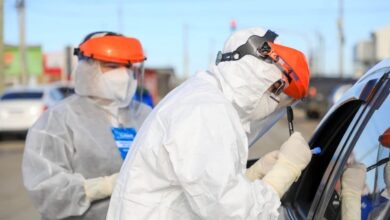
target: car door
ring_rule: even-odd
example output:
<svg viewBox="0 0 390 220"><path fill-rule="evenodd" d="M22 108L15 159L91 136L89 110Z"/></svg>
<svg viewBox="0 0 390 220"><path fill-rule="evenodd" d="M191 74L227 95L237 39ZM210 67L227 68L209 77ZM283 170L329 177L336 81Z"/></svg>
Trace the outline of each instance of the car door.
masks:
<svg viewBox="0 0 390 220"><path fill-rule="evenodd" d="M312 148L317 147L321 147L322 151L319 155L313 155L312 160L299 179L290 189L282 199L284 214L288 219L340 219L341 215L340 210L341 199L339 197L338 185L340 177L349 158L353 155L358 161L363 163L368 167L387 156L389 152L387 148L378 147L378 138L381 132L390 127L390 104L389 91L390 87L389 68L377 70L383 75L380 79L374 79L368 80L358 99L353 99L346 101L325 120L316 131L309 144ZM371 193L376 193L384 187L379 182L383 182L383 165L373 169L367 173L367 183L370 187ZM382 172L382 175L375 174Z"/></svg>

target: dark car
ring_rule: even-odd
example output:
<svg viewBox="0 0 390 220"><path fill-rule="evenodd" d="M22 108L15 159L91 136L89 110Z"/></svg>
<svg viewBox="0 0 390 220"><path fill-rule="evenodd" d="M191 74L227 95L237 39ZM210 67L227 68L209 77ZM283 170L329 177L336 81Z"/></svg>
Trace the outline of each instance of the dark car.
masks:
<svg viewBox="0 0 390 220"><path fill-rule="evenodd" d="M341 219L340 178L348 161L353 160L363 163L367 168L365 193L361 196L362 204L362 219L381 219L378 215L379 210L385 219L389 219L390 210L390 176L385 182L384 168L389 159L390 151L379 139L390 127L390 57L371 69L350 89L340 99L327 113L317 128L309 143L311 148L320 147L323 151L317 155L313 155L311 162L303 172L301 176L292 186L282 199L282 203L280 219Z"/></svg>
<svg viewBox="0 0 390 220"><path fill-rule="evenodd" d="M307 119L317 119L323 117L330 108L334 103L334 100L336 93L340 93L339 89L344 87L346 85L350 85L355 84L357 80L353 78L326 77L313 77L310 81L310 85L308 97L304 100L306 101L300 105L305 111Z"/></svg>

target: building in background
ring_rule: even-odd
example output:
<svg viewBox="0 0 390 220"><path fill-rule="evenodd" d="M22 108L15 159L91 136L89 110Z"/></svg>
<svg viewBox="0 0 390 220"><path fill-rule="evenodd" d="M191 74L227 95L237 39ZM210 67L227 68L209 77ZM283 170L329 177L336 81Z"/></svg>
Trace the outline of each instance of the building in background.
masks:
<svg viewBox="0 0 390 220"><path fill-rule="evenodd" d="M4 71L5 80L5 84L8 85L18 84L20 81L22 76L22 72L20 54L18 46L9 45L5 45L4 50L4 55L5 67ZM40 46L28 46L26 54L27 58L27 78L33 81L36 77L42 75L43 71L43 61L42 50Z"/></svg>
<svg viewBox="0 0 390 220"><path fill-rule="evenodd" d="M27 72L28 84L32 85L35 84L43 84L58 81L67 81L71 80L71 75L72 69L77 62L77 58L72 55L70 51L72 49L70 46L59 52L55 52L43 53L41 46L27 46ZM19 50L19 46L6 45L4 54L5 68L5 80L6 86L10 86L20 84L22 76L21 62Z"/></svg>
<svg viewBox="0 0 390 220"><path fill-rule="evenodd" d="M48 52L44 54L43 62L44 68L44 75L46 83L50 82L61 81L72 81L72 72L77 63L77 58L72 54L73 48L71 47L65 47L64 50L56 52Z"/></svg>
<svg viewBox="0 0 390 220"><path fill-rule="evenodd" d="M354 48L355 77L359 77L375 64L384 59L385 58L390 56L390 26L388 27L384 27L377 30L372 33L370 39L361 41L356 44Z"/></svg>
<svg viewBox="0 0 390 220"><path fill-rule="evenodd" d="M146 67L145 70L145 78L143 84L143 85L147 91L151 94L153 101L155 104L159 102L165 95L175 87L177 86L175 82L175 76L174 69L172 68L150 68Z"/></svg>

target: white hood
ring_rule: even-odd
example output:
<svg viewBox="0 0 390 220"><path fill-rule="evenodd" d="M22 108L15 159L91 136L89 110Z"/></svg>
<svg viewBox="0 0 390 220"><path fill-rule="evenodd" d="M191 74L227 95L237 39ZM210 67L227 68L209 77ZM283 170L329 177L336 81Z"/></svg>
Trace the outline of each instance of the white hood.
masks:
<svg viewBox="0 0 390 220"><path fill-rule="evenodd" d="M237 110L243 126L248 134L250 131L250 122L254 120L251 117L254 111L259 104L261 98L271 85L282 77L280 70L275 66L277 65L267 63L251 55L247 55L236 61L229 61L221 62L217 65L212 65L211 70L220 82L221 88L224 94L232 103ZM224 46L222 53L232 52L247 41L248 38L253 35L263 36L266 32L265 30L258 28L252 28L235 32L229 37Z"/></svg>

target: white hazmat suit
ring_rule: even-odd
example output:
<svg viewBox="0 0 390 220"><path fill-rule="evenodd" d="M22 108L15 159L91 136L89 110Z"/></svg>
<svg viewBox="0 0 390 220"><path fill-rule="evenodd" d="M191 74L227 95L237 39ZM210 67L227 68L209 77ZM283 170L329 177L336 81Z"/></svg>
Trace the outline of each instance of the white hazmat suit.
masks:
<svg viewBox="0 0 390 220"><path fill-rule="evenodd" d="M94 220L105 219L109 203L109 197L115 180L123 161L111 133L111 128L121 125L125 127L139 128L151 109L143 104L126 99L124 93L132 97L135 91L134 82L127 76L120 76L124 80L105 80L96 61L85 61L80 61L75 71L76 79L75 88L76 94L66 99L53 108L45 112L29 131L25 148L22 167L24 184L35 206L41 214L43 219L89 219ZM122 95L120 99L115 98L118 94L106 92L116 88ZM110 77L112 73L116 79L116 72L106 72L104 77ZM120 74L126 74L123 69L119 69ZM112 88L106 88L111 84Z"/></svg>
<svg viewBox="0 0 390 220"><path fill-rule="evenodd" d="M220 63L211 67L210 71L200 72L177 88L161 101L147 119L140 130L129 157L127 157L119 175L110 203L107 219L111 220L118 219L225 219L275 219L279 216L277 210L280 205L280 199L276 191L268 184L260 180L251 181L245 175L248 152L248 136L251 132L251 121L261 120L277 110L275 105L263 96L268 95L267 89L275 82L281 78L281 73L275 65L260 61L252 56L246 56L237 61ZM224 51L233 51L253 34L263 36L265 32L261 29L248 29L234 33L225 45ZM259 136L253 133L253 137Z"/></svg>

